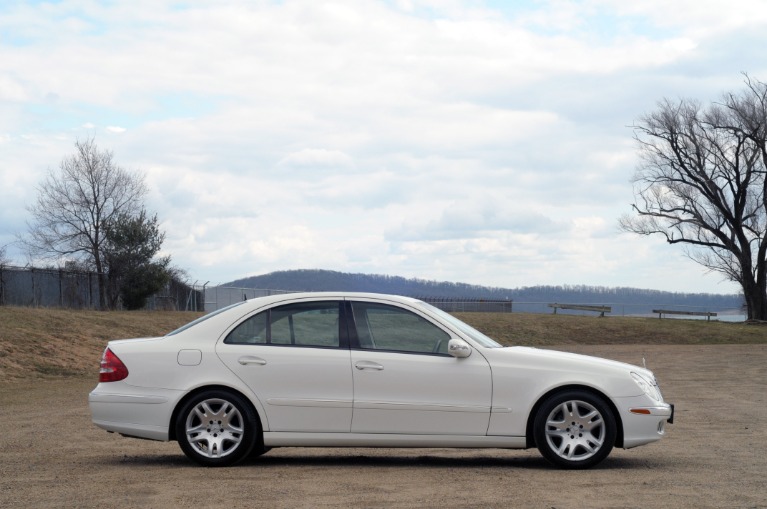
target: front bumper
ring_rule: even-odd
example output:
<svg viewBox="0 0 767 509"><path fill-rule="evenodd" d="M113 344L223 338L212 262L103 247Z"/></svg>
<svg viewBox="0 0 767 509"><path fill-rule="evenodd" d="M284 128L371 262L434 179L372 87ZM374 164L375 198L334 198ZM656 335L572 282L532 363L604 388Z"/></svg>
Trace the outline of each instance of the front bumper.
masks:
<svg viewBox="0 0 767 509"><path fill-rule="evenodd" d="M645 415L666 417L666 422L672 424L674 421L674 405L666 403L661 406L653 406L633 407L629 409L630 413L638 415Z"/></svg>
<svg viewBox="0 0 767 509"><path fill-rule="evenodd" d="M623 448L627 449L646 444L659 440L665 435L665 425L674 422L674 405L663 402L653 402L649 405L650 401L645 397L621 398L623 405L619 406L624 432Z"/></svg>

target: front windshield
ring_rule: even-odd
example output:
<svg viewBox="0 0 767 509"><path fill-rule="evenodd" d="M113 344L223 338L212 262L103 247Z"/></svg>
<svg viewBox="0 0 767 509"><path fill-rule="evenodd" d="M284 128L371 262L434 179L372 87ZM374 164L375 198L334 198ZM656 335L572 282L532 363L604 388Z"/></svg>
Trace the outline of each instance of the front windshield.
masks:
<svg viewBox="0 0 767 509"><path fill-rule="evenodd" d="M193 321L188 323L177 329L166 334L166 336L171 336L177 334L190 328L198 324L223 312L243 304L246 301L240 301L225 307L219 309L205 315Z"/></svg>
<svg viewBox="0 0 767 509"><path fill-rule="evenodd" d="M462 321L450 314L428 303L422 303L422 305L441 318L458 329L482 346L489 348L501 348L504 347L494 340Z"/></svg>

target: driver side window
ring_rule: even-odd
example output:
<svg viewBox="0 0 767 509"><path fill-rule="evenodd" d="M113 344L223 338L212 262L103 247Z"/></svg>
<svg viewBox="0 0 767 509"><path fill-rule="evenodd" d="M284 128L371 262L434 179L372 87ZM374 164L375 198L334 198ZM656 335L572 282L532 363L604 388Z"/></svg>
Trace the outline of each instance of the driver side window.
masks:
<svg viewBox="0 0 767 509"><path fill-rule="evenodd" d="M360 346L362 349L432 354L447 354L448 342L451 336L429 321L414 313L397 307L374 303L358 302L352 302L353 314Z"/></svg>

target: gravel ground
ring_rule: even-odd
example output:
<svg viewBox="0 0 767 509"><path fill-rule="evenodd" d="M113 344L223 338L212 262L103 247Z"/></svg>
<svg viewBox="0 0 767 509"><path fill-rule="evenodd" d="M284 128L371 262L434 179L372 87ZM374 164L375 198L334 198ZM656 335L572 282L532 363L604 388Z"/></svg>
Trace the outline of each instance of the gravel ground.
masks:
<svg viewBox="0 0 767 509"><path fill-rule="evenodd" d="M653 507L710 507L767 508L767 345L709 346L579 346L565 349L641 364L642 356L659 379L666 399L676 404L676 419L663 441L627 451L617 450L597 468L586 471L562 471L549 466L535 451L423 449L276 449L261 457L228 469L206 469L195 466L184 457L176 444L128 439L102 431L91 424L86 395L96 385L92 380L74 379L0 383L0 452L0 507L219 507L436 507L538 507L542 508Z"/></svg>

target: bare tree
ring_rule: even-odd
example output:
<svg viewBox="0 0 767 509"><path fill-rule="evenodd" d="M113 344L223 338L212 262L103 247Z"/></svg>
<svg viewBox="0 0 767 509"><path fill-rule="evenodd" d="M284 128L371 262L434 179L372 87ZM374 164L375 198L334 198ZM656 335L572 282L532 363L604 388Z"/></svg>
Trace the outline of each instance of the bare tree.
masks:
<svg viewBox="0 0 767 509"><path fill-rule="evenodd" d="M723 274L726 278L740 284L744 295L749 319L767 320L767 164L767 85L745 75L745 88L739 93L726 93L721 101L704 107L694 100L663 101L658 104L657 110L641 118L634 127L642 161L634 178L635 191L634 214L621 217L620 224L623 230L643 235L661 234L669 244L681 244L687 247L687 256L710 270Z"/></svg>
<svg viewBox="0 0 767 509"><path fill-rule="evenodd" d="M86 262L97 272L99 281L99 300L102 310L107 308L107 282L103 254L105 239L105 226L121 213L134 214L141 210L146 189L143 175L130 173L114 163L112 151L100 151L92 138L83 141L77 141L75 154L61 161L58 172L50 170L41 184L37 187L38 199L27 209L33 218L28 223L28 234L21 240L33 255L63 260L72 259Z"/></svg>

